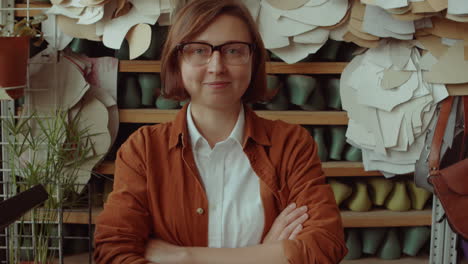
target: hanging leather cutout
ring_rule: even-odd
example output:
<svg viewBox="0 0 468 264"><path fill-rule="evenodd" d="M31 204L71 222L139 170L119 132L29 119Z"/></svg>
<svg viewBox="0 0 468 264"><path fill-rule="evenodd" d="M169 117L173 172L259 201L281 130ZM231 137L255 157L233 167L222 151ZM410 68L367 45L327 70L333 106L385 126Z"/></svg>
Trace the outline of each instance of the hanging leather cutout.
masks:
<svg viewBox="0 0 468 264"><path fill-rule="evenodd" d="M449 97L442 104L441 112L437 124L431 150L429 162L430 168L430 173L429 182L433 185L436 196L438 197L445 211L449 223L453 230L465 239L468 239L468 222L465 215L468 207L468 158L463 159L440 170L440 151L442 143L442 139L444 134L453 101L453 97ZM460 158L464 156L464 150L468 133L467 121L468 115L468 95L463 98L464 108L464 118L465 130L463 136Z"/></svg>

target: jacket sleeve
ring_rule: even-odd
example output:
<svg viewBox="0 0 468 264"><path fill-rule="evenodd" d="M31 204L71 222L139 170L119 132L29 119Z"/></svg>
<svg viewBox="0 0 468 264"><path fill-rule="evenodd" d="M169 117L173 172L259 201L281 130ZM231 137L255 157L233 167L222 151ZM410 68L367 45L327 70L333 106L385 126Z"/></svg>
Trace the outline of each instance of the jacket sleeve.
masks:
<svg viewBox="0 0 468 264"><path fill-rule="evenodd" d="M295 202L299 206L307 205L309 218L303 223L303 229L295 240L284 240L283 245L284 251L289 263L294 264L310 263L309 264L339 263L347 253L347 249L344 240L344 235L340 213L335 201L331 188L326 182L325 178L317 152L318 148L311 136L304 128L300 127L294 132L286 151L291 154L287 160L287 177L286 181L288 192L287 196L288 204Z"/></svg>
<svg viewBox="0 0 468 264"><path fill-rule="evenodd" d="M113 263L123 264L128 263L137 264L150 263L144 259L145 245L152 230L151 225L151 220L148 208L147 190L144 159L144 142L141 134L137 134L125 142L118 151L115 165L114 186L113 192L109 196L103 211L99 216L96 223L94 259L96 263L108 264Z"/></svg>

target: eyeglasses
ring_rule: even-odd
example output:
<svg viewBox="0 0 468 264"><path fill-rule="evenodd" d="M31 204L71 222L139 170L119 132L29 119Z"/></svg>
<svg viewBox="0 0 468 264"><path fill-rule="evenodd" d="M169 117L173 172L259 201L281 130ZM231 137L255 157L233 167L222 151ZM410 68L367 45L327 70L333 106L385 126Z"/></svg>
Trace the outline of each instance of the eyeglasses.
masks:
<svg viewBox="0 0 468 264"><path fill-rule="evenodd" d="M208 64L211 59L212 55L214 51L219 51L223 62L229 65L242 65L247 64L249 60L252 53L256 45L250 43L242 42L230 42L222 44L223 45L214 46L210 44L201 42L189 42L178 44L176 47L181 54L184 61L192 65L197 66Z"/></svg>

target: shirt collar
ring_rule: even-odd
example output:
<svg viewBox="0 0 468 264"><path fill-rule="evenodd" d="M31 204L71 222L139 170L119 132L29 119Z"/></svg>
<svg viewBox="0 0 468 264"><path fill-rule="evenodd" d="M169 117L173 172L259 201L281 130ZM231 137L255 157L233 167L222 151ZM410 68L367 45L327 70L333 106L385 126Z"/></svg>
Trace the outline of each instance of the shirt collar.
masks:
<svg viewBox="0 0 468 264"><path fill-rule="evenodd" d="M244 108L241 103L241 108L238 116L237 121L233 129L227 139L232 139L238 142L238 144L242 146L242 142L244 131L245 119L244 112ZM191 141L192 150L193 148L194 150L196 145L199 140L206 140L200 133L194 123L191 113L191 105L190 102L187 111L186 115L187 121L187 127Z"/></svg>
<svg viewBox="0 0 468 264"><path fill-rule="evenodd" d="M203 137L199 132L194 123L191 113L191 103L187 103L189 104L187 110L186 116L187 122L187 127L191 141L192 150L193 149L195 149L195 146L198 141L199 140L203 138Z"/></svg>
<svg viewBox="0 0 468 264"><path fill-rule="evenodd" d="M239 130L244 132L239 136L234 137L241 142L244 149L249 138L253 139L256 143L267 146L270 146L271 144L269 133L263 124L264 120L256 115L254 111L250 109L251 108L243 104L244 118L244 128ZM188 119L187 112L189 105L187 102L181 110L179 110L174 121L172 121L172 127L169 142L169 147L172 148L176 146L180 143L184 146L187 146L189 134L188 127ZM242 142L243 133L245 133L244 141ZM231 134L233 134L235 128Z"/></svg>

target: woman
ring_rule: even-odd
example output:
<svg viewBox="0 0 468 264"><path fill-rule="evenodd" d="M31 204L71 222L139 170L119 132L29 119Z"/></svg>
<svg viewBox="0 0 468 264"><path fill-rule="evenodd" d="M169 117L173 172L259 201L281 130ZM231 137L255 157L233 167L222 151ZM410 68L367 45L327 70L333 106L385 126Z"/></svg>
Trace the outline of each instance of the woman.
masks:
<svg viewBox="0 0 468 264"><path fill-rule="evenodd" d="M309 134L300 126L260 118L243 103L264 99L266 82L264 46L249 11L236 0L194 0L180 10L170 31L164 48L161 73L165 86L165 96L183 100L190 97L190 103L180 110L173 122L140 128L123 144L117 155L114 190L96 224L95 245L95 259L97 263L237 263L338 263L346 253L340 216L331 189L326 183L317 154L317 147Z"/></svg>

